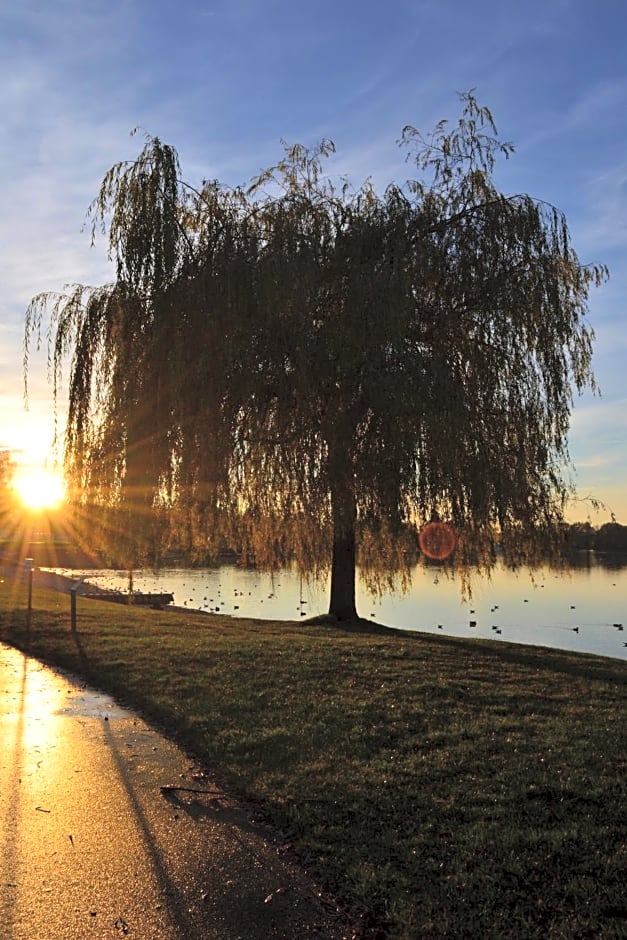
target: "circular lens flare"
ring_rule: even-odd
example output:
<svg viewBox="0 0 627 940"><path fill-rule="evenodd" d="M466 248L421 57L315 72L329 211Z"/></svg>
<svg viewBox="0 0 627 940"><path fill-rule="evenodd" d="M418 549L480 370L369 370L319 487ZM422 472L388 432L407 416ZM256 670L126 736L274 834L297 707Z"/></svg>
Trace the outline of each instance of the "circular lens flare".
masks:
<svg viewBox="0 0 627 940"><path fill-rule="evenodd" d="M424 555L435 560L443 560L449 557L455 549L457 542L456 534L450 525L440 522L428 522L419 533L419 542L420 548Z"/></svg>

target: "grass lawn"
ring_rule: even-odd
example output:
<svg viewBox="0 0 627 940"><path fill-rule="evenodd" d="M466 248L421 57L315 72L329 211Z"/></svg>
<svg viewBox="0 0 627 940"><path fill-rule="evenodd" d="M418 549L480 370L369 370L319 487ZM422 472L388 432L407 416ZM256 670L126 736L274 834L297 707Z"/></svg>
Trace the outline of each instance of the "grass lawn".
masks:
<svg viewBox="0 0 627 940"><path fill-rule="evenodd" d="M30 639L32 655L76 671L156 720L232 787L258 802L274 825L286 832L302 861L346 908L366 938L617 938L627 936L625 759L626 667L617 660L515 645L395 632L366 623L343 629L323 624L257 621L137 609L78 598L78 632L70 633L69 596L35 588ZM27 645L24 585L0 583L0 639L20 647Z"/></svg>

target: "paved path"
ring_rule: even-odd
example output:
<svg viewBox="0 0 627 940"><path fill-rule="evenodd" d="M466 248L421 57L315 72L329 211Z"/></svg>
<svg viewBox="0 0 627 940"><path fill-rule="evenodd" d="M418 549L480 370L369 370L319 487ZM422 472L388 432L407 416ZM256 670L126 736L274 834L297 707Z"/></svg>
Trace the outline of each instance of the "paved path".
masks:
<svg viewBox="0 0 627 940"><path fill-rule="evenodd" d="M73 940L130 937L142 940L219 940L263 938L342 938L344 934L332 908L319 900L312 884L244 810L194 767L176 747L107 696L92 691L0 643L0 937L4 940Z"/></svg>

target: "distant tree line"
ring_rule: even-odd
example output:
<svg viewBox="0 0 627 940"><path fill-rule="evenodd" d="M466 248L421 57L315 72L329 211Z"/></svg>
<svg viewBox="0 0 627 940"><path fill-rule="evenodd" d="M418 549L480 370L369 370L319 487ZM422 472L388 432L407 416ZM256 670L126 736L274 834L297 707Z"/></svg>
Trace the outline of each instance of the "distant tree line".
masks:
<svg viewBox="0 0 627 940"><path fill-rule="evenodd" d="M570 524L564 526L564 550L566 554L586 550L598 552L613 552L620 553L627 552L627 526L613 521L594 528L590 522Z"/></svg>

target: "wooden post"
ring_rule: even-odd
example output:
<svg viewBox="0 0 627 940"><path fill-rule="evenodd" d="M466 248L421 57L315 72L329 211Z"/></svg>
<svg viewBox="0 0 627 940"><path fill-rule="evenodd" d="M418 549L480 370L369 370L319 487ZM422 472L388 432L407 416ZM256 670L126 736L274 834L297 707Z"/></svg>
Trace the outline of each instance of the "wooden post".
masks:
<svg viewBox="0 0 627 940"><path fill-rule="evenodd" d="M70 596L71 631L75 633L77 629L77 608L76 601L78 590L85 577L82 577L73 583L69 590Z"/></svg>
<svg viewBox="0 0 627 940"><path fill-rule="evenodd" d="M76 587L70 588L70 601L71 623L71 631L76 632L77 625L76 608L76 597L77 591Z"/></svg>
<svg viewBox="0 0 627 940"><path fill-rule="evenodd" d="M27 617L26 621L27 627L27 641L30 642L30 638L32 617L32 598L33 576L33 571L34 561L32 557L24 558L24 564L27 575Z"/></svg>

